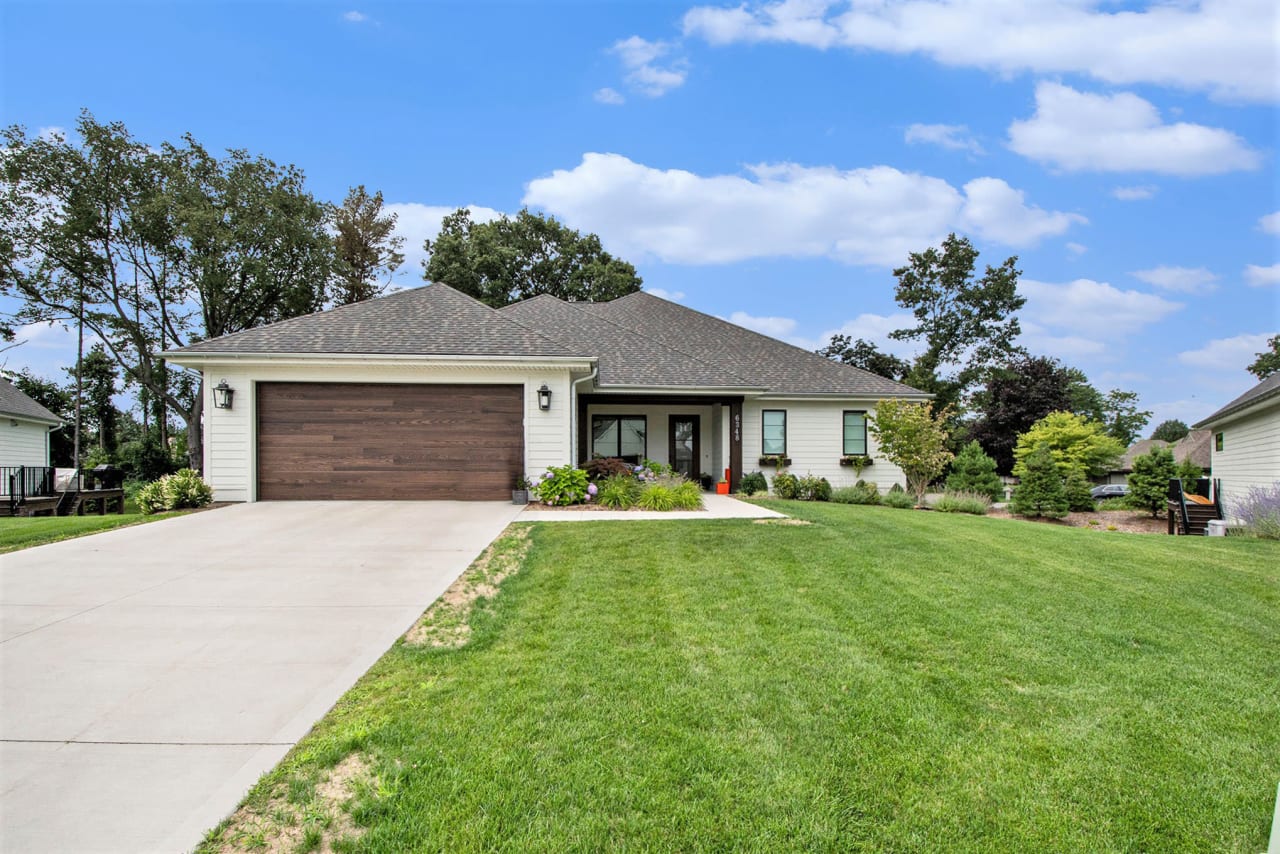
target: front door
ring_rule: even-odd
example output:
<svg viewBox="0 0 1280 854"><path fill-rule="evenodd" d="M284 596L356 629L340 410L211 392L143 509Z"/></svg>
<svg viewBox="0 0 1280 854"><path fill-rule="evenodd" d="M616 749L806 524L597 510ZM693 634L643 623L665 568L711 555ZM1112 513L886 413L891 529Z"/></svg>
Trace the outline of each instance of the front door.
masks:
<svg viewBox="0 0 1280 854"><path fill-rule="evenodd" d="M700 458L699 437L699 415L672 415L669 420L669 429L670 439L668 460L674 471L696 482L700 476L699 465Z"/></svg>

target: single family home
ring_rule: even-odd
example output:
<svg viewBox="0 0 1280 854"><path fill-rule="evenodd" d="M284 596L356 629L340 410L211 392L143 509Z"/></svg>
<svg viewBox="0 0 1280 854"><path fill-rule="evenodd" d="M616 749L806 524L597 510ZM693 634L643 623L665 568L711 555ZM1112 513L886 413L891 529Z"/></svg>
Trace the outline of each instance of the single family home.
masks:
<svg viewBox="0 0 1280 854"><path fill-rule="evenodd" d="M45 467L50 466L50 430L61 425L62 421L45 407L24 393L6 378L0 377L0 467L8 469L22 466Z"/></svg>
<svg viewBox="0 0 1280 854"><path fill-rule="evenodd" d="M1205 429L1212 434L1211 447L1213 477L1221 480L1223 505L1228 518L1235 516L1234 508L1252 487L1269 488L1280 482L1280 373L1273 374L1195 425L1196 429Z"/></svg>
<svg viewBox="0 0 1280 854"><path fill-rule="evenodd" d="M790 471L826 476L837 486L857 480L850 460L866 456L872 462L860 476L886 489L904 480L900 470L880 457L866 424L880 398L928 399L928 394L641 291L602 303L567 302L544 295L496 310L440 283L430 285L197 343L165 354L172 361L204 374L204 472L219 501L326 499L500 499L508 496L517 478L600 456L663 462L692 477L728 475L735 488L743 474L789 460Z"/></svg>

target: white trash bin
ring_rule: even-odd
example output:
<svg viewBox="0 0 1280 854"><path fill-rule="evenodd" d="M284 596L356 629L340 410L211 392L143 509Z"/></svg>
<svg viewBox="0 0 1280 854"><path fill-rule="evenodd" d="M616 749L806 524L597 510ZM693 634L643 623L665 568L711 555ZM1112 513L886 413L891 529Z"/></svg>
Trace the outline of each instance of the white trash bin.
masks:
<svg viewBox="0 0 1280 854"><path fill-rule="evenodd" d="M1225 520L1208 520L1206 535L1212 537L1222 537L1226 536L1226 532L1227 524Z"/></svg>

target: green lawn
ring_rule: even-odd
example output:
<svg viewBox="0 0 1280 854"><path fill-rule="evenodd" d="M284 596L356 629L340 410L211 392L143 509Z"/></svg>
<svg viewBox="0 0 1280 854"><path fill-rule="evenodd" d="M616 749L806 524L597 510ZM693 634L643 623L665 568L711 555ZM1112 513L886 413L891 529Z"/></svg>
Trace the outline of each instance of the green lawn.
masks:
<svg viewBox="0 0 1280 854"><path fill-rule="evenodd" d="M0 518L0 554L120 527L172 517L179 513L163 513L147 516L138 513L110 514L103 516L92 515L60 517Z"/></svg>
<svg viewBox="0 0 1280 854"><path fill-rule="evenodd" d="M535 527L526 566L475 612L471 642L457 651L396 646L248 798L259 823L226 825L203 849L252 848L270 838L272 822L295 822L295 845L305 851L338 834L337 850L560 851L633 850L1262 851L1266 843L1280 766L1280 545L1263 541L1131 535L874 507L787 504L808 526L759 525L748 521L549 523ZM329 769L353 753L371 764L371 774L350 783L350 805L325 816Z"/></svg>

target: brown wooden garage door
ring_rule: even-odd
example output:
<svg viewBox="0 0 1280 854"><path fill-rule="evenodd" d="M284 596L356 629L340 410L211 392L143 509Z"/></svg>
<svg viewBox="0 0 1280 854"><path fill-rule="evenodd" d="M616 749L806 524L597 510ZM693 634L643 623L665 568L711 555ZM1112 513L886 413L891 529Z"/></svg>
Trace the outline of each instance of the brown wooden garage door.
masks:
<svg viewBox="0 0 1280 854"><path fill-rule="evenodd" d="M521 386L324 383L259 383L257 387L258 499L266 500L507 499L523 467L523 394Z"/></svg>

